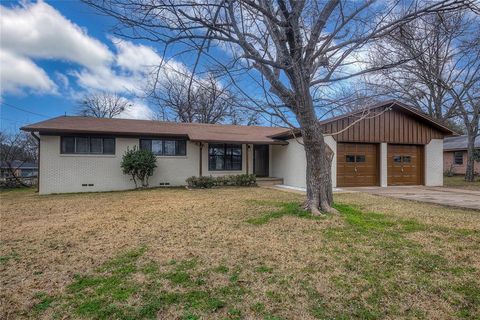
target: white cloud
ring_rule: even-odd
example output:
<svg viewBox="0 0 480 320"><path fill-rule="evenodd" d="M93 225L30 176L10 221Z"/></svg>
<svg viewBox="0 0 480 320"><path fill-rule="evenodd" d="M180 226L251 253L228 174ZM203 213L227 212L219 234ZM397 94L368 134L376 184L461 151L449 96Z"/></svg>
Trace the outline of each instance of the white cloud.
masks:
<svg viewBox="0 0 480 320"><path fill-rule="evenodd" d="M94 68L105 64L113 59L112 54L104 44L97 40L87 35L86 31L70 21L63 16L55 9L42 1L32 4L30 3L10 8L0 6L0 13L1 44L3 48L20 55L27 56L31 58L58 59L75 62L89 68Z"/></svg>
<svg viewBox="0 0 480 320"><path fill-rule="evenodd" d="M2 93L20 94L25 92L46 93L56 93L57 86L45 71L35 64L34 59L62 60L77 63L86 68L95 69L109 63L114 59L113 55L104 44L97 40L88 36L85 31L64 17L56 10L46 3L40 1L36 3L21 2L21 5L10 7L0 6L0 42L2 50L1 73L2 84L0 89ZM68 85L68 79L64 76L57 79L62 86Z"/></svg>
<svg viewBox="0 0 480 320"><path fill-rule="evenodd" d="M93 70L84 69L80 71L75 71L71 74L77 78L77 83L86 90L102 91L131 94L137 94L141 93L144 79L136 74L127 74L113 70L110 66L103 66L105 67L100 67Z"/></svg>
<svg viewBox="0 0 480 320"><path fill-rule="evenodd" d="M129 41L123 41L117 38L111 38L115 48L115 59L111 64L93 69L85 69L78 71L72 73L77 79L80 86L87 90L97 90L129 94L141 95L147 86L154 67L158 67L162 62L162 57L151 47L139 44L135 44ZM188 69L183 63L173 60L163 62L163 71L168 73L170 72L189 73Z"/></svg>
<svg viewBox="0 0 480 320"><path fill-rule="evenodd" d="M22 87L26 87L35 92L42 93L55 93L57 88L55 84L48 76L44 70L40 68L28 59L11 53L2 49L0 51L0 64L1 68L0 75L0 85L2 93L12 93L16 94L21 93L20 88Z"/></svg>
<svg viewBox="0 0 480 320"><path fill-rule="evenodd" d="M129 108L121 114L120 114L119 118L141 119L153 119L154 115L153 111L146 105L142 102L138 100L135 100L131 101L131 107Z"/></svg>
<svg viewBox="0 0 480 320"><path fill-rule="evenodd" d="M28 1L9 7L0 5L0 42L1 46L0 59L0 93L23 94L30 92L45 94L60 94L73 100L89 92L101 91L106 92L114 92L132 100L132 107L120 116L130 118L145 119L152 118L153 111L139 99L148 83L151 67L160 65L162 57L151 47L126 41L113 37L108 38L113 45L111 50L107 45L88 35L85 30L66 18L52 6L40 0L34 3ZM54 70L49 74L35 63L40 60L73 62L75 64L68 70ZM190 73L189 69L182 63L172 60L165 63L164 72Z"/></svg>
<svg viewBox="0 0 480 320"><path fill-rule="evenodd" d="M116 64L121 68L134 72L144 72L147 67L158 66L162 62L162 58L150 47L142 45L136 45L131 42L127 41L123 41L117 38L111 38L116 48L117 53L116 58Z"/></svg>

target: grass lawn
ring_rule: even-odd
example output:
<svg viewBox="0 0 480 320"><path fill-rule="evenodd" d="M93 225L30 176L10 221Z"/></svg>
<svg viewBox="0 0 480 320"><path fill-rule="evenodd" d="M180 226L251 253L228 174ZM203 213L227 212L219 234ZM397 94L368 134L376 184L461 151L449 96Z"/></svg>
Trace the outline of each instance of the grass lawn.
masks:
<svg viewBox="0 0 480 320"><path fill-rule="evenodd" d="M478 319L480 315L480 213L358 193L335 195L335 201L341 215L324 218L313 218L300 209L301 195L263 188L225 188L212 190L161 189L125 192L39 196L28 190L1 192L0 303L0 319L28 318L165 319L338 319L418 318L431 319L462 318Z"/></svg>
<svg viewBox="0 0 480 320"><path fill-rule="evenodd" d="M448 177L444 177L444 187L453 188L458 188L463 189L480 191L480 177L476 177L476 180L473 182L466 182L463 175L454 175L456 176Z"/></svg>

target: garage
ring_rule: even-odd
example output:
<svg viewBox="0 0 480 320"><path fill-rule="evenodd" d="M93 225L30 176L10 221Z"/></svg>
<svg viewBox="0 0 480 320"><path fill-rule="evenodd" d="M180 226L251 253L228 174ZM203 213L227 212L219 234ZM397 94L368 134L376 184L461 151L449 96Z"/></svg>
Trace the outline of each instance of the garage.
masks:
<svg viewBox="0 0 480 320"><path fill-rule="evenodd" d="M405 185L420 185L424 183L423 178L423 147L415 145L398 145L388 144L387 161L387 173L388 171L387 181L388 185L394 186Z"/></svg>
<svg viewBox="0 0 480 320"><path fill-rule="evenodd" d="M338 143L337 148L337 186L342 187L379 186L379 172L378 149L378 145L376 144L348 143Z"/></svg>
<svg viewBox="0 0 480 320"><path fill-rule="evenodd" d="M419 111L398 101L390 101L377 104L321 121L320 128L324 136L324 141L335 155L332 160L332 185L336 187L361 187L414 185L441 186L443 182L443 137L454 134L452 130ZM306 162L305 153L301 130L293 130L274 137L278 139L284 139L289 143L288 147L275 147L272 157L273 161L279 163L287 158L292 160L283 162L283 166L274 165L273 173L279 176L284 176L284 184L306 188Z"/></svg>

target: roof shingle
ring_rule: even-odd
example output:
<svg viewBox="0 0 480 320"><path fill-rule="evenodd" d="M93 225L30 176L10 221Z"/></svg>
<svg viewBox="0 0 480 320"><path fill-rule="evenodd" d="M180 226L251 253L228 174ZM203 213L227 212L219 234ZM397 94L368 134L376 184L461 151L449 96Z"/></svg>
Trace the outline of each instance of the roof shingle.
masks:
<svg viewBox="0 0 480 320"><path fill-rule="evenodd" d="M269 137L290 130L287 128L232 125L187 123L178 123L149 120L117 119L98 118L74 116L62 116L22 127L21 130L45 133L76 133L99 134L107 134L129 136L170 136L187 137L192 141L215 142L254 143L275 144L286 144L285 141L277 140Z"/></svg>
<svg viewBox="0 0 480 320"><path fill-rule="evenodd" d="M448 137L444 138L444 142L443 145L444 151L455 150L467 150L467 136L465 135L460 135L462 136L458 136ZM475 141L475 148L480 148L480 139L478 136Z"/></svg>

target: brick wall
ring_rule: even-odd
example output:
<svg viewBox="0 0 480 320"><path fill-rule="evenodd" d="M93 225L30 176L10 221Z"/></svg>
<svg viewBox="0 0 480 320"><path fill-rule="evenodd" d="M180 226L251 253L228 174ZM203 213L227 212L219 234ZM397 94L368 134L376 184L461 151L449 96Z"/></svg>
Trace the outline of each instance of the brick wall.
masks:
<svg viewBox="0 0 480 320"><path fill-rule="evenodd" d="M454 174L465 174L467 161L467 153L465 150L463 153L463 163L462 165L458 165L454 163L454 152L452 151L446 151L443 158L444 162L444 172L452 168ZM479 172L480 174L480 163L478 162L474 162L474 167L475 172Z"/></svg>

